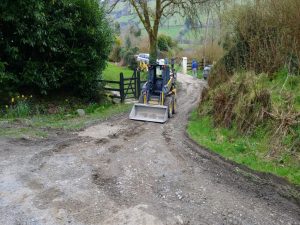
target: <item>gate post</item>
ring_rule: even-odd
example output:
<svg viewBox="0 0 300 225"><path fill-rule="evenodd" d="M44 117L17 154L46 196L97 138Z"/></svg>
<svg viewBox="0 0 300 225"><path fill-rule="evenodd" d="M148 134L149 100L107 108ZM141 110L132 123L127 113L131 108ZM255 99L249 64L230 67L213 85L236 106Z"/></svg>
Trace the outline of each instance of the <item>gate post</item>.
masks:
<svg viewBox="0 0 300 225"><path fill-rule="evenodd" d="M120 93L121 103L124 103L125 99L125 98L124 94L125 96L124 89L124 76L122 72L120 74L120 84L119 82L120 88Z"/></svg>
<svg viewBox="0 0 300 225"><path fill-rule="evenodd" d="M187 65L188 67L187 62L187 57L182 57L182 72L183 74L187 74Z"/></svg>
<svg viewBox="0 0 300 225"><path fill-rule="evenodd" d="M138 70L137 72L137 76L136 80L137 78L136 93L136 98L139 99L141 92L141 85L140 74L140 70Z"/></svg>
<svg viewBox="0 0 300 225"><path fill-rule="evenodd" d="M134 69L134 75L133 73L134 83L134 97L136 100L137 96L137 69Z"/></svg>

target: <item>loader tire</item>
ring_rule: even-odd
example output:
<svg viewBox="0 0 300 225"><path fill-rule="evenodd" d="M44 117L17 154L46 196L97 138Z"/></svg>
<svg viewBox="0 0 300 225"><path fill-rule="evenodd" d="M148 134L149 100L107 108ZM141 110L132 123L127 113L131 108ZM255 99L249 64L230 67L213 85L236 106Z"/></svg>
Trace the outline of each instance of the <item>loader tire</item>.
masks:
<svg viewBox="0 0 300 225"><path fill-rule="evenodd" d="M172 114L175 114L177 110L177 101L175 96L173 96L172 99Z"/></svg>
<svg viewBox="0 0 300 225"><path fill-rule="evenodd" d="M142 95L140 95L138 101L138 103L144 103L144 96Z"/></svg>
<svg viewBox="0 0 300 225"><path fill-rule="evenodd" d="M165 99L165 105L167 106L168 114L168 118L172 118L173 116L173 103L172 98L168 97Z"/></svg>

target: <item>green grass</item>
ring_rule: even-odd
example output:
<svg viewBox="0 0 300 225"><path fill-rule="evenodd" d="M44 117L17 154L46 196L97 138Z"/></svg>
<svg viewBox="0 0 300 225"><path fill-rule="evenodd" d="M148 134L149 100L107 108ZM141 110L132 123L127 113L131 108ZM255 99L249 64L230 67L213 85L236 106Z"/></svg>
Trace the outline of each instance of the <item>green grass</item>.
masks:
<svg viewBox="0 0 300 225"><path fill-rule="evenodd" d="M29 127L12 127L14 128L10 128L0 129L0 137L18 138L26 136L35 137L41 137L43 138L48 136L48 132L44 131L41 129L33 129ZM1 128L1 124L0 126Z"/></svg>
<svg viewBox="0 0 300 225"><path fill-rule="evenodd" d="M87 126L116 114L129 111L132 105L128 104L119 104L103 103L101 104L95 103L87 105L80 100L55 99L41 104L38 102L33 102L19 101L13 106L15 107L10 106L5 114L0 114L0 136L9 137L21 137L25 135L37 137L46 137L50 129L61 129L69 131L77 131ZM126 67L121 67L109 62L107 67L103 72L102 79L109 80L119 81L121 72L123 72L125 78L132 77L133 73L134 72ZM54 109L60 109L54 114L47 114L49 109L46 105L51 103ZM85 109L86 115L82 117L78 116L75 110L79 108ZM144 79L146 78L146 74L142 73L140 78ZM37 107L41 109L42 113L37 113ZM117 87L119 84L113 84ZM36 113L37 115L29 116Z"/></svg>
<svg viewBox="0 0 300 225"><path fill-rule="evenodd" d="M108 63L107 67L106 68L103 72L102 77L104 80L108 80L119 81L120 77L120 73L123 72L125 78L133 77L132 76L134 71L126 67L122 67L117 65L113 63Z"/></svg>
<svg viewBox="0 0 300 225"><path fill-rule="evenodd" d="M128 78L132 77L133 73L133 70L132 70L127 67L125 67L119 66L113 63L108 63L108 65L106 69L104 70L102 75L104 80L108 80L119 81L121 71L124 75L124 78ZM147 73L145 73L141 72L141 78L142 80L146 79L147 75Z"/></svg>
<svg viewBox="0 0 300 225"><path fill-rule="evenodd" d="M286 99L287 95L291 95L293 99L293 107L294 105L296 111L300 111L300 88L299 90L300 82L300 76L290 75L289 76L286 70L282 70L275 74L273 79L271 82L267 81L265 81L265 82L269 89L271 89L272 93L272 100L276 105L280 104L284 101L286 101Z"/></svg>
<svg viewBox="0 0 300 225"><path fill-rule="evenodd" d="M71 131L77 131L87 126L116 114L129 111L132 106L127 104L95 103L87 104L82 102L80 99L58 99L48 100L48 102L28 102L21 100L20 101L16 99L15 105L8 108L6 113L0 115L0 136L9 137L20 137L25 135L37 137L46 137L50 129L61 129ZM107 67L103 73L103 79L118 81L120 72L123 72L125 78L129 78L133 75L133 71L125 67L118 66L109 62ZM80 108L85 109L86 115L82 117L78 116L75 111ZM51 108L57 112L54 114L48 114ZM54 107L47 107L50 103ZM144 78L145 74L142 74L142 78ZM37 108L41 108L41 110L37 110Z"/></svg>
<svg viewBox="0 0 300 225"><path fill-rule="evenodd" d="M281 161L269 159L266 156L268 150L268 144L269 138L263 130L252 137L244 136L240 136L234 129L214 128L210 117L199 117L196 112L193 112L187 130L190 137L201 145L219 154L225 158L247 166L254 170L271 173L287 179L292 183L300 186L300 165L290 155L282 155Z"/></svg>
<svg viewBox="0 0 300 225"><path fill-rule="evenodd" d="M195 111L191 117L188 127L188 132L191 138L200 144L212 150L226 158L247 166L255 170L274 174L285 178L295 184L300 185L300 172L299 155L294 146L297 143L295 137L300 137L300 125L290 127L291 132L284 137L280 134L276 135L281 145L276 151L276 155L270 156L270 152L277 146L272 145L274 142L274 133L278 126L273 120L269 120L257 125L255 130L252 135L241 135L235 127L235 121L230 129L213 126L211 114L207 113L206 115L200 117ZM256 75L252 77L254 88L261 89L267 89L271 95L271 113L276 113L277 110L284 112L293 108L293 113L299 112L300 106L299 98L300 94L299 85L300 87L300 76L288 75L287 70L282 70L270 77L265 74ZM201 109L205 112L210 112L213 102L201 102ZM226 87L227 83L221 84ZM217 89L212 91L219 91Z"/></svg>
<svg viewBox="0 0 300 225"><path fill-rule="evenodd" d="M114 105L110 104L104 105L99 105L87 107L85 110L87 112L85 116L81 117L76 114L76 113L64 115L63 114L59 115L38 116L31 118L31 125L34 127L43 127L60 129L69 130L79 130L98 121L108 118L113 115L116 114L129 111L132 106L129 104L118 104Z"/></svg>
<svg viewBox="0 0 300 225"><path fill-rule="evenodd" d="M29 136L40 137L46 137L49 130L54 129L60 129L68 131L77 131L83 128L105 119L110 117L113 115L129 111L132 105L128 104L91 104L84 108L86 115L81 117L77 115L76 111L72 112L63 114L39 115L23 118L6 119L2 118L0 120L0 128L5 126L5 129L0 129L0 136L9 137L20 137L25 135Z"/></svg>
<svg viewBox="0 0 300 225"><path fill-rule="evenodd" d="M107 80L115 81L119 81L120 79L120 74L121 72L124 74L124 78L131 78L133 75L133 70L132 70L127 67L122 67L117 65L113 63L108 63L108 64L102 75L102 79ZM141 80L146 80L147 78L147 73L143 72L141 72L140 77L141 75ZM119 84L114 84L108 83L107 86L114 88L119 88Z"/></svg>
<svg viewBox="0 0 300 225"><path fill-rule="evenodd" d="M25 117L30 115L30 108L29 103L24 100L20 100L22 101L18 101L14 106L15 107L10 107L7 113L7 118Z"/></svg>

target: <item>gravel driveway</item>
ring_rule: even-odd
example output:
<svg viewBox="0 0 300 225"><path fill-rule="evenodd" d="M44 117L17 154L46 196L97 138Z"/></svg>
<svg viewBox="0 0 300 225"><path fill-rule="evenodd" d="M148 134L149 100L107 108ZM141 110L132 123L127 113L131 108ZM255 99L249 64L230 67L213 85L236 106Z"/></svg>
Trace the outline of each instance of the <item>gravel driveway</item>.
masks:
<svg viewBox="0 0 300 225"><path fill-rule="evenodd" d="M284 193L291 191L290 187L283 183L277 185L262 179L257 175L244 170L197 146L185 136L185 129L189 112L198 104L201 90L206 85L203 81L179 74L180 90L178 100L178 113L165 124L148 123L128 120L128 115L119 116L103 122L78 133L57 133L46 140L38 139L0 139L0 225L23 224L86 224L168 225L183 224L196 225L247 224L251 225L300 224L300 208L296 201L282 197Z"/></svg>

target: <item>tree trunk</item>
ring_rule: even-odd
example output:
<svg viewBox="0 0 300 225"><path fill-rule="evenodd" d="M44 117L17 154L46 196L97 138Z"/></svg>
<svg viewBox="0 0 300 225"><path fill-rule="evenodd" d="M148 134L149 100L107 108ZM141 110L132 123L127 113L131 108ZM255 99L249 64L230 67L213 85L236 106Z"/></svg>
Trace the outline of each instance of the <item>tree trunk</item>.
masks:
<svg viewBox="0 0 300 225"><path fill-rule="evenodd" d="M205 35L204 41L203 54L203 67L207 66L206 65L206 54L207 40L208 26L209 22L210 10L208 10L207 18L206 22Z"/></svg>
<svg viewBox="0 0 300 225"><path fill-rule="evenodd" d="M150 47L150 52L149 63L152 64L156 64L157 56L157 35L155 38L154 35L149 35Z"/></svg>

